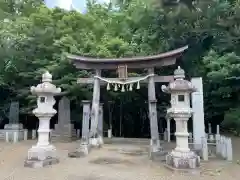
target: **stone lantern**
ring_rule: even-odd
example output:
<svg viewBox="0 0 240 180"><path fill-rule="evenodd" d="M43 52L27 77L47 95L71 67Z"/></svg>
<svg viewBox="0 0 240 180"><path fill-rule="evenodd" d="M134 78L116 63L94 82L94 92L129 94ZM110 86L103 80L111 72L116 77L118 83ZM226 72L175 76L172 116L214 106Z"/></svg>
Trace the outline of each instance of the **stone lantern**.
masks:
<svg viewBox="0 0 240 180"><path fill-rule="evenodd" d="M49 143L50 125L50 119L58 112L52 107L55 103L54 95L55 95L61 92L61 89L52 84L52 76L49 72L45 72L42 76L42 83L37 85L36 87L31 87L31 93L37 95L37 108L33 110L33 114L39 119L38 138L37 144L31 147L28 152L28 157L24 165L27 167L41 167L52 164L55 164L59 162L58 158L56 156L56 148L52 145Z"/></svg>
<svg viewBox="0 0 240 180"><path fill-rule="evenodd" d="M170 153L166 157L166 162L168 166L179 169L192 169L198 167L200 162L200 158L192 151L190 151L188 144L188 136L189 136L187 123L190 117L192 116L193 112L190 106L190 94L196 90L190 82L184 79L185 77L185 71L179 67L174 72L174 81L170 82L168 86L162 86L162 91L171 94L171 107L167 111L168 116L174 119L176 123L176 130L175 134L176 138L176 148Z"/></svg>

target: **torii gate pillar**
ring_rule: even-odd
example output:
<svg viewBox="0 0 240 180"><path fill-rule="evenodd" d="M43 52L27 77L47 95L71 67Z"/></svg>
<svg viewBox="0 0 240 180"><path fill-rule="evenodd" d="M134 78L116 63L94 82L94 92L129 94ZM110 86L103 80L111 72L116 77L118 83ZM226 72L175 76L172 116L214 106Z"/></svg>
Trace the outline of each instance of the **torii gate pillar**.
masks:
<svg viewBox="0 0 240 180"><path fill-rule="evenodd" d="M100 92L100 80L98 78L94 78L93 96L92 103L91 116L91 120L90 137L90 145L95 146L101 146L102 142L102 138L98 132L98 126L99 110ZM101 74L101 70L97 69L95 71L96 76L100 76Z"/></svg>
<svg viewBox="0 0 240 180"><path fill-rule="evenodd" d="M150 76L148 82L148 95L149 113L150 126L151 134L151 143L150 141L151 147L151 152L158 152L161 150L160 146L159 133L158 128L157 111L156 104L157 102L156 97L155 86L154 77ZM154 68L149 68L148 70L148 74L154 74Z"/></svg>

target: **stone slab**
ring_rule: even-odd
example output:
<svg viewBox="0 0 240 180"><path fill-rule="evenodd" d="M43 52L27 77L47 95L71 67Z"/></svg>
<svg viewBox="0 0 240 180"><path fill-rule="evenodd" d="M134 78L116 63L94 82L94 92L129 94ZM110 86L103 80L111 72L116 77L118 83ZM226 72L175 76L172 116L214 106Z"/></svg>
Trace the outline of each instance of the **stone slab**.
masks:
<svg viewBox="0 0 240 180"><path fill-rule="evenodd" d="M51 157L52 158L56 158L56 149L53 145L49 145L47 146L42 147L40 146L34 146L28 150L28 159L36 159L43 160Z"/></svg>
<svg viewBox="0 0 240 180"><path fill-rule="evenodd" d="M187 174L195 175L200 176L201 175L201 171L200 168L192 169L183 169L175 168L167 164L164 164L164 167L174 172L177 172Z"/></svg>
<svg viewBox="0 0 240 180"><path fill-rule="evenodd" d="M58 135L52 135L50 139L52 143L53 142L69 142L77 140L77 137L73 137Z"/></svg>
<svg viewBox="0 0 240 180"><path fill-rule="evenodd" d="M22 130L23 128L23 124L5 124L4 129L7 130Z"/></svg>
<svg viewBox="0 0 240 180"><path fill-rule="evenodd" d="M68 141L72 141L77 139L77 133L75 129L74 130L74 125L72 124L64 124L66 125L55 124L55 128L56 129L52 130L51 135L51 141L62 141L60 142Z"/></svg>
<svg viewBox="0 0 240 180"><path fill-rule="evenodd" d="M19 124L19 102L11 102L9 112L9 118L8 116L9 120L9 124Z"/></svg>
<svg viewBox="0 0 240 180"><path fill-rule="evenodd" d="M90 150L90 146L91 145L87 144L83 143L85 144L80 144L80 147L75 150L76 151L70 152L68 153L68 157L73 158L78 158L85 157L89 154Z"/></svg>
<svg viewBox="0 0 240 180"><path fill-rule="evenodd" d="M76 150L77 151L70 152L68 153L68 157L71 158L80 158L85 157L88 155L82 151Z"/></svg>
<svg viewBox="0 0 240 180"><path fill-rule="evenodd" d="M198 168L200 165L200 157L195 154L193 154L193 155L189 153L190 154L185 156L179 157L177 157L170 153L167 155L166 156L166 164L171 167L177 169L183 170L194 169Z"/></svg>
<svg viewBox="0 0 240 180"><path fill-rule="evenodd" d="M149 152L149 159L155 161L161 162L165 162L166 160L166 158L165 158L168 153L167 151L160 151L158 152Z"/></svg>
<svg viewBox="0 0 240 180"><path fill-rule="evenodd" d="M55 158L50 157L52 158L48 158L44 160L32 159L26 159L24 163L24 167L35 168L41 168L43 167L52 165L57 164L59 163L59 159L54 157Z"/></svg>
<svg viewBox="0 0 240 180"><path fill-rule="evenodd" d="M200 157L202 156L202 149L192 149L193 152Z"/></svg>
<svg viewBox="0 0 240 180"><path fill-rule="evenodd" d="M86 156L83 152L76 150L77 151L70 152L68 153L68 157L71 158L77 158L86 157Z"/></svg>

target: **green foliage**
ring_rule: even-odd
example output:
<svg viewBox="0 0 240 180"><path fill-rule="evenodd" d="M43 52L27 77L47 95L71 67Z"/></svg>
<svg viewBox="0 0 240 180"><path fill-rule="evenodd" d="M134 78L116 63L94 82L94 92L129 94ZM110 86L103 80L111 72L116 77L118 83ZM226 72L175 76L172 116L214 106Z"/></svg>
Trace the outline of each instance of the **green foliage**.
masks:
<svg viewBox="0 0 240 180"><path fill-rule="evenodd" d="M229 107L233 107L237 105L236 98L238 98L239 91L239 87L238 83L234 80L228 79L235 76L239 76L240 72L240 57L235 54L234 52L230 53L226 53L222 55L213 50L210 50L207 55L203 58L203 62L205 69L206 79L207 81L205 85L206 96L205 98L207 102L206 105L206 111L209 117L210 118L216 116L221 116L224 112L228 111Z"/></svg>
<svg viewBox="0 0 240 180"><path fill-rule="evenodd" d="M224 120L222 125L227 128L233 131L236 135L240 135L240 107L235 108L231 109L225 114Z"/></svg>
<svg viewBox="0 0 240 180"><path fill-rule="evenodd" d="M67 53L77 54L96 57L115 57L151 55L170 50L188 44L190 48L183 58L181 63L188 76L202 76L204 80L205 104L206 120L219 124L224 118L224 123L236 120L227 116L233 111L228 109L239 107L239 81L233 77L240 77L240 39L240 1L211 0L207 1L191 1L185 0L172 3L174 1L146 0L117 1L112 4L99 5L89 0L87 13L83 14L73 11L68 12L58 8L50 9L44 6L41 0L26 0L17 2L9 0L0 0L0 106L14 100L20 101L22 113L28 113L33 107L35 99L29 92L30 86L38 84L42 73L46 68L53 74L54 82L65 90L73 102L80 103L81 99L91 98L90 87L80 86L76 84L77 77L91 77L91 71L78 71L66 57ZM135 101L143 103L134 110L144 109L145 105L143 99L147 99L145 90L128 94L126 97L117 93L107 93L103 91L102 98L121 100L125 103ZM157 91L157 95L160 100L160 109L167 104L169 100L167 96L163 96L161 91ZM173 67L157 70L156 73L165 75L173 73ZM103 72L107 75L114 76L111 72ZM142 71L130 73L140 75ZM128 101L123 101L125 97Z"/></svg>

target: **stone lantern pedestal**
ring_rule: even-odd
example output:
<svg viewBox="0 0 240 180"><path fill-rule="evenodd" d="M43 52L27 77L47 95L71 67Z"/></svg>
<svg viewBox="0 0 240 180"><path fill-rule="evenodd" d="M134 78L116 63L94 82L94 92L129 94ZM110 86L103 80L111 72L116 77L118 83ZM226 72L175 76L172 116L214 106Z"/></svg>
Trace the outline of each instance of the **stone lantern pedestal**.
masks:
<svg viewBox="0 0 240 180"><path fill-rule="evenodd" d="M27 167L35 167L33 168L39 167L43 167L49 165L58 163L59 161L56 155L56 150L55 146L49 143L49 136L50 130L49 126L51 117L56 113L56 112L46 113L38 111L39 112L34 111L35 115L39 118L38 140L37 144L31 147L28 152L28 156L26 161L25 162L24 166Z"/></svg>
<svg viewBox="0 0 240 180"><path fill-rule="evenodd" d="M189 149L188 140L189 133L188 132L188 125L187 123L190 117L192 116L193 112L190 106L190 94L196 90L189 81L185 80L185 74L184 70L179 67L174 72L174 81L170 82L168 86L162 86L162 90L167 93L171 94L171 107L167 111L167 116L173 118L176 123L176 130L175 134L176 138L176 148L171 151L166 157L166 165L171 168L176 169L184 170L189 169L194 169L200 166L200 157L195 154L196 153Z"/></svg>
<svg viewBox="0 0 240 180"><path fill-rule="evenodd" d="M75 151L71 152L68 153L68 157L73 158L79 158L84 157L88 155L90 151L91 150L90 145L87 139L83 138L80 144L80 145Z"/></svg>
<svg viewBox="0 0 240 180"><path fill-rule="evenodd" d="M191 116L191 111L186 111L183 108L180 112L175 109L171 109L171 107L168 111L169 115L174 118L174 119L176 123L176 130L175 134L176 138L176 148L166 156L166 164L174 168L179 169L194 169L200 166L200 157L194 152L189 149L188 142L188 138L189 134L187 130L187 123L189 119Z"/></svg>
<svg viewBox="0 0 240 180"><path fill-rule="evenodd" d="M50 144L49 140L50 130L50 121L51 117L55 115L57 113L55 109L53 109L53 105L55 104L54 95L61 92L61 89L56 87L55 85L51 84L52 79L52 75L47 72L42 76L42 81L43 83L38 85L37 87L32 87L31 90L32 93L37 95L38 97L37 103L38 107L37 108L33 110L33 114L37 117L39 118L38 140L36 145L32 146L29 150L28 152L28 156L24 163L25 168L26 167L34 167L32 168L42 167L58 163L59 161L56 154L56 149L54 145Z"/></svg>

